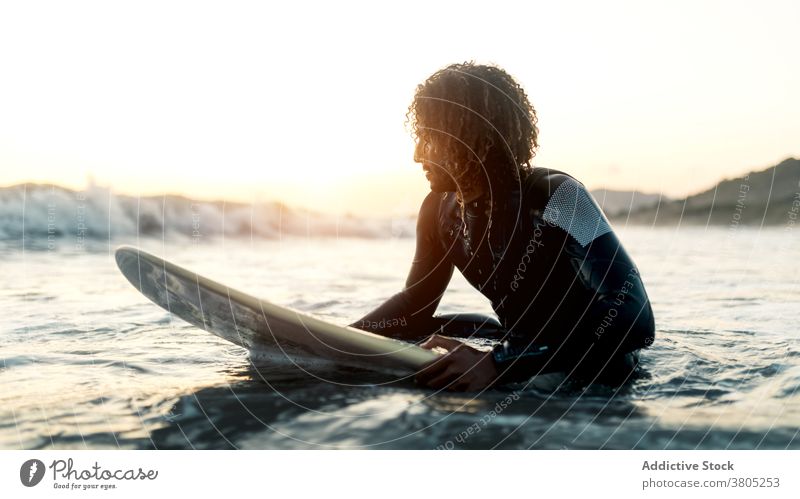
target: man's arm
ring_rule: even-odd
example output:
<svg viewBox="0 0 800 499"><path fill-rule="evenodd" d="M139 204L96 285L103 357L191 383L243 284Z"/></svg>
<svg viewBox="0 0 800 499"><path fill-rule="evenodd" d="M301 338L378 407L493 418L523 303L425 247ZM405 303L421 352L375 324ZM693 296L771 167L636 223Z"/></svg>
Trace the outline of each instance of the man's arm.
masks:
<svg viewBox="0 0 800 499"><path fill-rule="evenodd" d="M561 175L553 175L555 189L548 189L548 203L540 215L543 221L542 238L558 251L546 251L547 257L532 269L533 279L542 285L530 298L532 307L544 321L538 324L538 331L516 331L493 351L496 366L503 380L522 380L534 375L562 368L591 369L608 361L611 357L649 346L653 341L654 326L650 304L638 271L595 202L579 182ZM583 296L577 301L568 300L567 296ZM555 275L548 274L557 268Z"/></svg>
<svg viewBox="0 0 800 499"><path fill-rule="evenodd" d="M412 341L424 338L434 332L430 321L452 276L453 265L446 256L442 246L438 240L437 221L441 194L431 192L422 203L417 222L415 256L403 290L394 295L381 305L350 326L383 335Z"/></svg>
<svg viewBox="0 0 800 499"><path fill-rule="evenodd" d="M510 330L504 341L487 354L451 339L435 337L422 346L447 348L450 352L433 362L418 374L417 381L429 387L456 390L477 390L498 382L523 381L535 375L553 371L578 369L583 372L601 369L611 357L645 347L652 343L654 326L649 301L635 266L595 204L579 183L563 176L553 176L537 186L545 191L533 193L537 199L547 200L546 206L533 208L530 214L534 232L524 257L526 273L515 275L506 304L518 316L528 313L528 320L521 324L506 324Z"/></svg>
<svg viewBox="0 0 800 499"><path fill-rule="evenodd" d="M495 366L502 381L522 381L539 374L555 370L562 370L589 373L599 373L613 357L650 346L654 339L654 323L652 309L638 271L625 256L616 261L594 260L589 256L583 261L584 278L582 284L591 289L592 299L584 308L575 311L577 322L562 324L553 324L563 335L563 341L558 344L538 343L535 337L521 334L513 334L493 350ZM616 237L606 235L602 244L617 243ZM619 246L620 253L625 251Z"/></svg>

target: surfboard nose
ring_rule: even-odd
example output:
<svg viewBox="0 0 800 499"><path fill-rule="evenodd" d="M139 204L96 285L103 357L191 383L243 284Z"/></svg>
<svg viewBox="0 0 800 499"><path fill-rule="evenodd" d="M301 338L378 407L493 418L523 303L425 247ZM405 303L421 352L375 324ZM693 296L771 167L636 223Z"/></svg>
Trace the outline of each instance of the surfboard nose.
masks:
<svg viewBox="0 0 800 499"><path fill-rule="evenodd" d="M140 261L139 257L141 250L137 247L126 245L120 245L115 250L115 260L118 267L127 280L138 289L141 289L140 280Z"/></svg>

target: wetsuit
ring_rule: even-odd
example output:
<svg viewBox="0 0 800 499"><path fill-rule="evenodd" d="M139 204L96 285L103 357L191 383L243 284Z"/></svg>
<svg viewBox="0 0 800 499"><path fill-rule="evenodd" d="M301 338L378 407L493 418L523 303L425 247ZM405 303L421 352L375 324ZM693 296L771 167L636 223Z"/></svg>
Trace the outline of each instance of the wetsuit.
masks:
<svg viewBox="0 0 800 499"><path fill-rule="evenodd" d="M422 203L417 224L416 252L405 288L352 326L412 341L437 333L445 335L487 337L498 341L492 352L501 382L525 380L537 374L558 371L595 381L616 383L636 369L636 350L650 346L654 338L654 321L651 307L637 268L620 243L599 207L580 182L562 172L537 167L522 183L499 194L486 193L461 208L453 192L429 194ZM476 315L433 316L455 266L477 290L488 298L500 320Z"/></svg>

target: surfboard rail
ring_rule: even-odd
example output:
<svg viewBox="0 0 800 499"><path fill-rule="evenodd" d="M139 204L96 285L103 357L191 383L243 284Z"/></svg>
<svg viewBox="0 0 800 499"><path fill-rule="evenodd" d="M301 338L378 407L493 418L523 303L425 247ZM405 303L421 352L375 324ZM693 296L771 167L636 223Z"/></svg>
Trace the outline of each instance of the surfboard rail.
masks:
<svg viewBox="0 0 800 499"><path fill-rule="evenodd" d="M278 348L288 356L310 355L347 365L383 370L417 371L437 358L439 354L409 343L346 326L339 326L296 310L274 304L218 282L134 246L122 245L115 250L115 259L122 273L134 287L156 304L182 319L211 333L248 349Z"/></svg>

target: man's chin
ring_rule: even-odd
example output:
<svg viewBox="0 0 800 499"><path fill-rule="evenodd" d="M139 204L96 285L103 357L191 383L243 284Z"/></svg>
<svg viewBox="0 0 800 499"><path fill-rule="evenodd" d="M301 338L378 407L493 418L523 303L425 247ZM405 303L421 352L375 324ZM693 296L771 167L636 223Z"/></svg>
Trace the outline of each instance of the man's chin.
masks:
<svg viewBox="0 0 800 499"><path fill-rule="evenodd" d="M456 190L454 183L452 186L450 182L444 182L439 179L429 179L430 189L433 192L441 193L448 192L452 192Z"/></svg>

